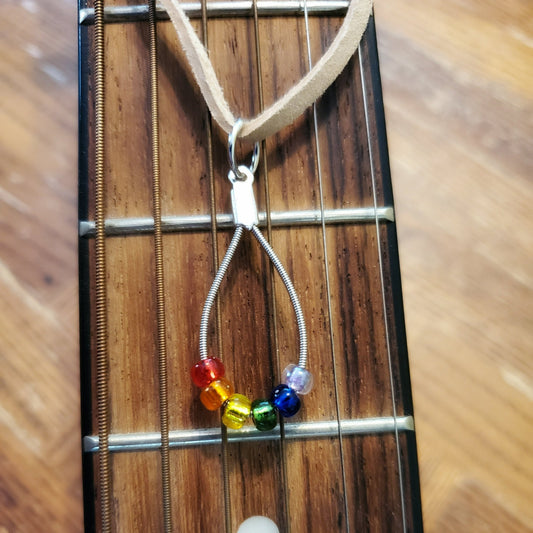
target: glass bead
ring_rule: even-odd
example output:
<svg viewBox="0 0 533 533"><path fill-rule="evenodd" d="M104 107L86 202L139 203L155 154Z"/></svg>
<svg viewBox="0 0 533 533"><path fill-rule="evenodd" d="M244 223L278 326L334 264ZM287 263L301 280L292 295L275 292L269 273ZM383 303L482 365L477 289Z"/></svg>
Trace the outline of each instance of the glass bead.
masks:
<svg viewBox="0 0 533 533"><path fill-rule="evenodd" d="M222 417L222 421L228 428L235 429L240 429L244 424L250 415L251 409L251 401L246 396L239 394L233 394L226 402Z"/></svg>
<svg viewBox="0 0 533 533"><path fill-rule="evenodd" d="M254 424L258 430L263 431L272 430L277 424L277 414L276 409L272 403L265 399L257 399L252 402L251 411Z"/></svg>
<svg viewBox="0 0 533 533"><path fill-rule="evenodd" d="M296 414L299 410L301 406L301 402L296 392L296 391L284 384L281 384L274 388L269 399L278 410L283 417L287 418Z"/></svg>
<svg viewBox="0 0 533 533"><path fill-rule="evenodd" d="M306 369L291 363L283 370L281 381L299 394L303 395L309 393L312 388L314 379L312 374Z"/></svg>
<svg viewBox="0 0 533 533"><path fill-rule="evenodd" d="M227 379L222 377L213 381L205 388L204 388L200 394L200 399L203 405L209 410L213 411L221 407L224 403L234 392L234 387Z"/></svg>
<svg viewBox="0 0 533 533"><path fill-rule="evenodd" d="M202 359L195 364L191 369L191 377L194 384L201 388L207 387L211 382L225 375L225 370L223 362L218 358L214 357L210 357L205 359Z"/></svg>

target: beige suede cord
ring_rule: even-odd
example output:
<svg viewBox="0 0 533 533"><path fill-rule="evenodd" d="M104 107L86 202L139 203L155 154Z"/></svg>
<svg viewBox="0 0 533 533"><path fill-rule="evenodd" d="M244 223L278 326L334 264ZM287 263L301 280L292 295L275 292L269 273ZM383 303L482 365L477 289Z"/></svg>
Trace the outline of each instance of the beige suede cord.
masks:
<svg viewBox="0 0 533 533"><path fill-rule="evenodd" d="M293 121L324 92L339 75L357 48L367 25L372 8L372 0L351 0L345 19L337 35L327 51L308 73L279 99L257 116L244 121L239 138L253 142L260 141L274 134ZM199 87L214 119L225 132L230 133L236 120L230 109L205 48L202 44L177 0L162 0L173 24Z"/></svg>

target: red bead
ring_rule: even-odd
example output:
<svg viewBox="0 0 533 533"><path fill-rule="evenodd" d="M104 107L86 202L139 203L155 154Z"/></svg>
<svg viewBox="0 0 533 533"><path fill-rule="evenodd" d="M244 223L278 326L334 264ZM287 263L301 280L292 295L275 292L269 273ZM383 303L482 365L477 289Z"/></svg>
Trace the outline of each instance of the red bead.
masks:
<svg viewBox="0 0 533 533"><path fill-rule="evenodd" d="M207 387L211 382L223 376L224 376L225 370L223 363L221 360L215 357L208 357L210 358L203 359L197 362L191 369L191 377L194 384L201 388Z"/></svg>

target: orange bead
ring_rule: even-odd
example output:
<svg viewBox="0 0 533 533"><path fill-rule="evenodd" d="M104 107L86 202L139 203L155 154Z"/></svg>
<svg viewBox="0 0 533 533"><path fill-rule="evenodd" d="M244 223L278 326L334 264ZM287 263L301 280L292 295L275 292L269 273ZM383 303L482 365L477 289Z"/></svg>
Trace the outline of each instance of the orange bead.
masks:
<svg viewBox="0 0 533 533"><path fill-rule="evenodd" d="M224 403L234 392L234 386L226 379L222 377L211 382L206 388L205 386L200 395L200 399L203 405L209 410L213 411L221 407Z"/></svg>

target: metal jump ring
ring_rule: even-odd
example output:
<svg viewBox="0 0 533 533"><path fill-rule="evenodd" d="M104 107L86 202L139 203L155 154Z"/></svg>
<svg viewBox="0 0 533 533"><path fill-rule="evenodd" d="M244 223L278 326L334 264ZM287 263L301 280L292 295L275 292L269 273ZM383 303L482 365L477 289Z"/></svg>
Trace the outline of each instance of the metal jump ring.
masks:
<svg viewBox="0 0 533 533"><path fill-rule="evenodd" d="M236 178L240 180L246 180L246 175L239 170L239 166L235 161L235 143L244 123L242 119L238 118L236 121L231 132L228 137L228 154L230 167ZM253 174L257 170L260 154L260 146L259 142L255 142L251 162L249 169Z"/></svg>

